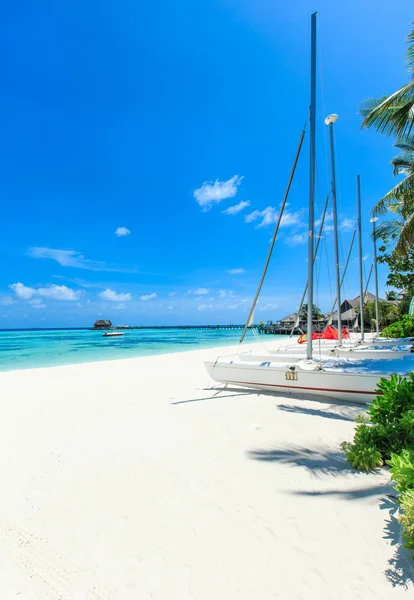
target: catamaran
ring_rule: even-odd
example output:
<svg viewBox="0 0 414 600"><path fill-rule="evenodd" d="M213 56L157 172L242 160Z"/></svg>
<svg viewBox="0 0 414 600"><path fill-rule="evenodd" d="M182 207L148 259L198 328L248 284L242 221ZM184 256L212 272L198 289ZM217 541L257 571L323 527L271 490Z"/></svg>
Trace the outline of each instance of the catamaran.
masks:
<svg viewBox="0 0 414 600"><path fill-rule="evenodd" d="M377 361L378 365L374 368L373 361L363 360L355 361L338 357L318 360L313 357L313 317L312 310L308 310L307 326L306 355L294 357L271 354L266 356L241 353L220 357L214 361L208 361L204 364L212 379L218 382L250 388L277 392L323 396L340 400L351 400L364 404L372 399L376 394L377 385L381 377L387 377L393 372L399 371L406 376L409 370L405 361L398 361L398 366L391 365L391 361ZM308 306L313 307L313 286L315 247L314 238L315 170L316 110L316 32L317 12L311 15L311 55L310 148L309 186L308 267ZM268 267L304 138L303 130L300 140L263 271L249 315L240 341L243 341L247 328L252 324L254 311ZM331 144L331 163L332 179L331 190L333 210L337 293L338 316L341 308L338 248L338 228L337 224L335 172L333 150L333 127L338 115L330 115L325 121L329 128ZM338 345L342 346L342 329L339 315L338 324Z"/></svg>

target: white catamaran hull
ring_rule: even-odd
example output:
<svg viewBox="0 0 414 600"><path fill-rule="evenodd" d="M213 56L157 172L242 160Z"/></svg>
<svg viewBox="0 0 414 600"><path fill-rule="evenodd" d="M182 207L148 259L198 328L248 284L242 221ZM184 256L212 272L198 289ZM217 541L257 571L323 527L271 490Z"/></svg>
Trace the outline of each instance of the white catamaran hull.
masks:
<svg viewBox="0 0 414 600"><path fill-rule="evenodd" d="M218 382L249 388L258 389L284 394L324 396L333 399L351 401L365 405L376 396L375 390L382 375L377 374L334 372L326 371L322 369L316 370L307 370L300 368L297 363L276 364L264 363L247 364L247 362L232 362L206 361L205 366L212 379Z"/></svg>
<svg viewBox="0 0 414 600"><path fill-rule="evenodd" d="M385 345L376 349L369 346L345 346L341 348L330 345L320 345L316 343L314 347L314 355L319 358L327 358L338 357L356 359L360 360L362 359L379 360L377 359L392 360L401 359L408 356L414 357L414 354L411 349L390 349ZM277 356L281 356L283 360L287 356L300 358L304 358L306 354L306 349L302 346L288 346L280 348L279 351L271 352L272 360Z"/></svg>
<svg viewBox="0 0 414 600"><path fill-rule="evenodd" d="M410 337L408 338L379 338L373 339L372 344L376 346L382 346L386 347L389 346L402 345L413 344L414 342L414 338Z"/></svg>

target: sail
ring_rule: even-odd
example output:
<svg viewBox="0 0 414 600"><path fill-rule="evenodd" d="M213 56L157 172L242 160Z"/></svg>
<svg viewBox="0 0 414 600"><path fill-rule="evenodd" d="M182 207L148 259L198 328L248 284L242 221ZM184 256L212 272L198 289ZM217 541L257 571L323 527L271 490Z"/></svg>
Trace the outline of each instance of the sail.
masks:
<svg viewBox="0 0 414 600"><path fill-rule="evenodd" d="M254 310L253 310L247 324L247 327L251 327L253 325L254 321Z"/></svg>

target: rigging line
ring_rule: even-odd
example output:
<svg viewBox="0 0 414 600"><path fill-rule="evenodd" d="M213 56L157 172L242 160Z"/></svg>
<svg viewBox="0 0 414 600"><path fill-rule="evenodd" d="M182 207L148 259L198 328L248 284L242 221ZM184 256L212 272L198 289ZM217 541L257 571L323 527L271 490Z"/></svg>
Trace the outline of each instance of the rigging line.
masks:
<svg viewBox="0 0 414 600"><path fill-rule="evenodd" d="M276 239L279 228L293 179L300 154L305 134L307 120L302 131L293 164L288 181L283 200L280 209L279 215L275 227L270 246L260 281L244 328L239 343L242 343L246 333L247 329L251 326L255 309L263 284L268 268Z"/></svg>
<svg viewBox="0 0 414 600"><path fill-rule="evenodd" d="M314 255L313 260L315 261L317 254L320 242L322 238L322 235L325 219L327 207L328 206L329 196L327 196L326 199L323 211L321 216L321 220L318 234L314 250ZM296 320L293 325L291 331L290 336L292 338L294 330L299 324L300 314L308 288L308 282L307 282L299 305Z"/></svg>
<svg viewBox="0 0 414 600"><path fill-rule="evenodd" d="M354 229L354 230L351 242L346 261L342 275L340 283L340 288L342 289L350 258L352 251L355 238L356 234L356 229ZM337 299L338 298L335 298L331 313L332 312L333 313L336 307Z"/></svg>
<svg viewBox="0 0 414 600"><path fill-rule="evenodd" d="M364 300L367 293L371 277L373 269L373 264L371 264L371 265L368 277L366 283L366 285L364 293Z"/></svg>

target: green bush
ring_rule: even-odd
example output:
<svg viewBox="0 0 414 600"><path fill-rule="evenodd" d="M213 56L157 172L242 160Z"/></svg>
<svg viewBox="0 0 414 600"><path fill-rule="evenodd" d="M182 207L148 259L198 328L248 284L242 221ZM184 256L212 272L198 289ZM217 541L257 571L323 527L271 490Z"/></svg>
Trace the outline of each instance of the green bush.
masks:
<svg viewBox="0 0 414 600"><path fill-rule="evenodd" d="M405 379L398 375L392 375L390 379L381 378L377 390L378 394L368 408L366 414L357 419L353 442L342 442L341 447L352 467L359 470L368 471L381 467L386 462L390 467L391 476L395 482L396 489L400 494L399 502L400 506L400 513L399 520L403 528L403 536L406 542L405 547L414 550L414 373L410 373L409 378Z"/></svg>
<svg viewBox="0 0 414 600"><path fill-rule="evenodd" d="M408 337L414 336L414 317L407 315L403 315L400 320L395 322L388 326L384 328L382 332L382 336L391 338Z"/></svg>
<svg viewBox="0 0 414 600"><path fill-rule="evenodd" d="M392 375L390 379L382 378L377 388L378 394L369 406L365 417L359 420L355 430L353 443L344 442L341 446L353 468L368 471L380 467L386 459L390 459L391 455L400 453L403 449L409 446L414 446L414 375L412 372L409 378L405 379L398 375Z"/></svg>
<svg viewBox="0 0 414 600"><path fill-rule="evenodd" d="M410 489L414 489L414 448L404 448L400 454L392 453L390 460L386 461L391 467L390 471L393 479L396 483L396 490L403 494Z"/></svg>
<svg viewBox="0 0 414 600"><path fill-rule="evenodd" d="M401 512L398 520L401 524L403 528L403 536L406 541L405 547L409 549L414 550L414 489L410 489L405 492L402 496L400 500L400 506Z"/></svg>

